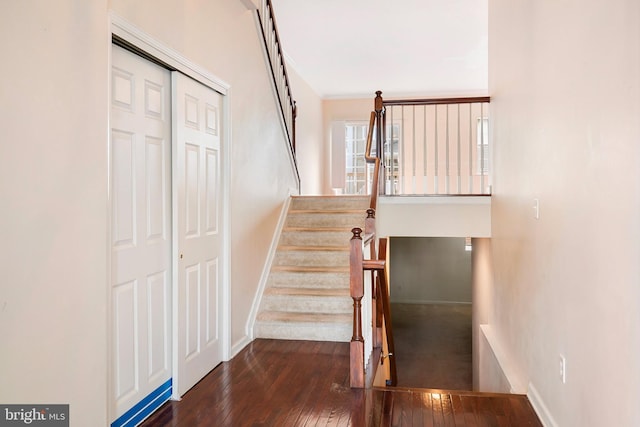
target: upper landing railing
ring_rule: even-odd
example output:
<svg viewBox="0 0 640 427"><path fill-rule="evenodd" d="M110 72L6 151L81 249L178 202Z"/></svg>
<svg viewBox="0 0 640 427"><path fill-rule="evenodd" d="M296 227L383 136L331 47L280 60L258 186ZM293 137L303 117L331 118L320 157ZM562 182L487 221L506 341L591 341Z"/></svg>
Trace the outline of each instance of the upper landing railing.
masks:
<svg viewBox="0 0 640 427"><path fill-rule="evenodd" d="M382 151L382 165L384 170L382 193L386 195L490 195L491 149L489 135L489 97L382 100L381 116L382 128L381 135L376 135L378 143L377 148ZM376 105L379 101L381 92L377 92Z"/></svg>
<svg viewBox="0 0 640 427"><path fill-rule="evenodd" d="M295 101L293 99L291 88L286 68L282 46L278 32L273 8L271 0L262 0L261 5L257 12L267 56L270 67L274 85L290 149L294 162L298 181L300 180L295 153L296 153L296 122L297 110Z"/></svg>

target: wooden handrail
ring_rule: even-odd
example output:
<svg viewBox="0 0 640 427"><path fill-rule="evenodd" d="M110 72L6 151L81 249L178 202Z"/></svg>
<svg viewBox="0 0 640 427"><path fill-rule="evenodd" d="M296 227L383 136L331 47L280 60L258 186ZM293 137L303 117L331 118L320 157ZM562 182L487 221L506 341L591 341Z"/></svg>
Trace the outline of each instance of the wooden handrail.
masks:
<svg viewBox="0 0 640 427"><path fill-rule="evenodd" d="M379 192L380 174L380 166L382 151L383 124L381 122L383 107L383 101L381 95L382 91L377 91L374 105L375 110L371 112L367 137L367 142L365 152L365 162L374 164L374 170L372 178L370 208L374 210L377 208L377 200ZM374 128L376 132L376 156L371 155Z"/></svg>
<svg viewBox="0 0 640 427"><path fill-rule="evenodd" d="M383 100L383 106L398 105L430 105L453 104L482 103L486 103L490 102L490 97L474 97L452 98L442 98L420 99L410 99L388 100Z"/></svg>
<svg viewBox="0 0 640 427"><path fill-rule="evenodd" d="M284 59L284 55L273 8L271 0L263 0L262 7L257 10L258 19L267 56L278 101L279 108L281 113L298 183L300 183L300 175L298 169L296 154L296 129L297 107L296 103L293 99L289 77ZM275 58L272 58L272 45L275 49ZM260 13L264 10L264 16Z"/></svg>

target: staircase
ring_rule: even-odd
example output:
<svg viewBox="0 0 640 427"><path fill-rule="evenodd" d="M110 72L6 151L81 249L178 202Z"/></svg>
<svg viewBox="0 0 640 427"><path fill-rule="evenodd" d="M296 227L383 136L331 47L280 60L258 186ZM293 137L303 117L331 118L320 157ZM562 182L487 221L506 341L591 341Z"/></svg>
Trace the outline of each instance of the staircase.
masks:
<svg viewBox="0 0 640 427"><path fill-rule="evenodd" d="M349 243L353 226L363 228L369 201L369 196L299 196L292 199L254 327L255 338L288 339L322 341L350 341L352 333L353 310L349 289Z"/></svg>

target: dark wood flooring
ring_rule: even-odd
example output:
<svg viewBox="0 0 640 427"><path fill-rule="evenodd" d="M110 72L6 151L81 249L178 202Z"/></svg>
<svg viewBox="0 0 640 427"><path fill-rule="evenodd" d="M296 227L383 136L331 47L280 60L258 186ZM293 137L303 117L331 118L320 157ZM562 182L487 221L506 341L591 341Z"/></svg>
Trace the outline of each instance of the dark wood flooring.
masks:
<svg viewBox="0 0 640 427"><path fill-rule="evenodd" d="M479 394L468 392L453 392L438 390L400 389L402 388L357 390L349 389L349 343L264 340L255 340L229 362L222 363L186 394L181 401L169 401L141 425L146 427L155 426L359 426L541 426L526 397L517 395Z"/></svg>

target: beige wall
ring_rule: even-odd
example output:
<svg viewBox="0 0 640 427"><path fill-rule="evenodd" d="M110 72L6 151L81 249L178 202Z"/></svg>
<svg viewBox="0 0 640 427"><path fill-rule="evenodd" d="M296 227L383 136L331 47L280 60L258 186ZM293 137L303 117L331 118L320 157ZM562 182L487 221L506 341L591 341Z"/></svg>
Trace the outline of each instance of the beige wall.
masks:
<svg viewBox="0 0 640 427"><path fill-rule="evenodd" d="M70 415L74 425L105 425L107 396L107 206L108 70L107 57L109 44L106 3L79 1L53 2L45 1L5 1L0 18L0 48L4 64L0 86L0 198L0 269L2 276L0 283L0 400L4 403L70 403Z"/></svg>
<svg viewBox="0 0 640 427"><path fill-rule="evenodd" d="M247 318L283 202L296 187L253 16L241 2L224 0L189 2L174 0L108 1L56 0L7 1L0 16L0 47L4 64L0 106L3 119L0 129L0 222L2 283L0 287L0 379L0 403L70 403L72 426L98 426L107 424L108 343L107 308L108 141L109 13L111 9L156 39L231 85L231 252L232 318L231 343L236 349L246 343L245 329Z"/></svg>
<svg viewBox="0 0 640 427"><path fill-rule="evenodd" d="M322 107L323 103L319 95L302 79L293 65L288 63L287 70L294 98L296 102L298 114L296 122L296 153L301 182L301 195L319 195L323 194L324 183L328 174L325 166L327 162L327 154L323 137Z"/></svg>
<svg viewBox="0 0 640 427"><path fill-rule="evenodd" d="M548 419L562 426L640 426L640 311L640 229L640 3L634 0L563 2L493 0L489 2L489 49L491 108L495 153L492 212L492 248L494 263L493 306L488 319L497 339L514 362L514 369ZM559 354L567 357L566 385L561 382L559 372ZM540 199L540 220L533 219L533 198Z"/></svg>

